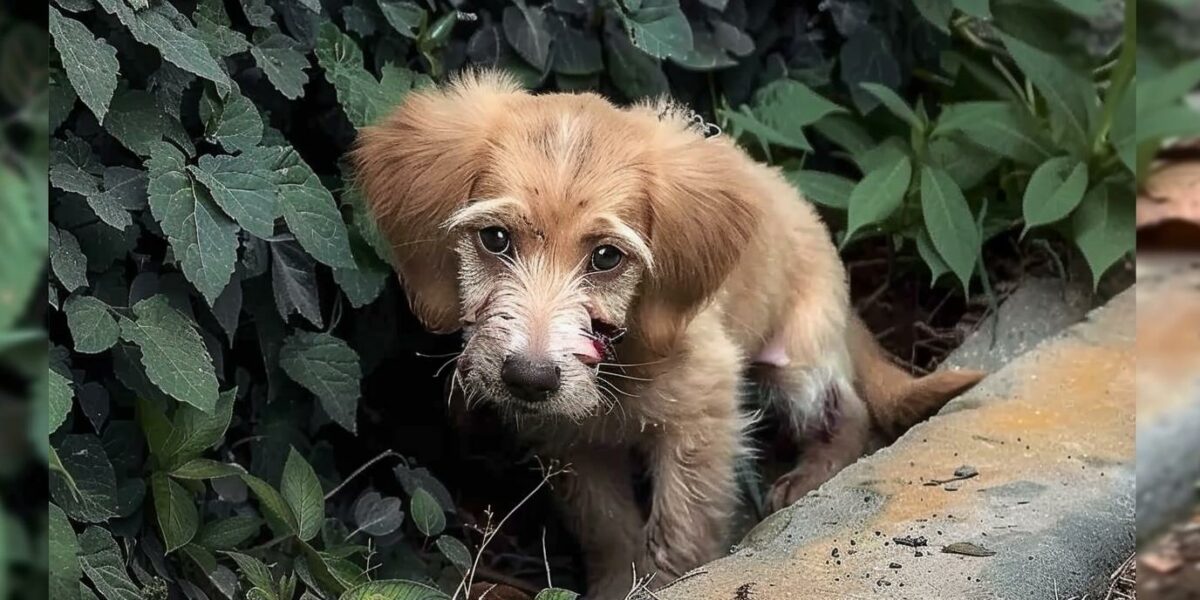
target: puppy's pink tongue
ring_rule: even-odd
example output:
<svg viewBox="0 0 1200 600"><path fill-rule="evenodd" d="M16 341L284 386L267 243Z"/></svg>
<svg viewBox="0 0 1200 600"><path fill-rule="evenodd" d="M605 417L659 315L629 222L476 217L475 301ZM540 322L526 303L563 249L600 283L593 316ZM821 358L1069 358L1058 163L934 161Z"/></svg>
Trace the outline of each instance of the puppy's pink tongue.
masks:
<svg viewBox="0 0 1200 600"><path fill-rule="evenodd" d="M579 336L574 343L572 350L573 354L582 362L587 365L592 366L601 362L605 350L603 342L586 336Z"/></svg>

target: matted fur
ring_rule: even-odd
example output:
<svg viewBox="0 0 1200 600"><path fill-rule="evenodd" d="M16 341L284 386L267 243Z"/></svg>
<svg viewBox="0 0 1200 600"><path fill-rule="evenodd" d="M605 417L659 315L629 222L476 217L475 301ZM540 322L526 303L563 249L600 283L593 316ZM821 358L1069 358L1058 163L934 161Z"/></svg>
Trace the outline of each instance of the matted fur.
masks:
<svg viewBox="0 0 1200 600"><path fill-rule="evenodd" d="M774 509L787 505L862 455L879 435L895 436L979 379L975 372L912 378L891 364L850 310L844 269L820 218L775 169L756 163L725 136L705 137L687 112L665 100L621 109L593 94L528 95L503 74L468 73L444 88L415 92L390 117L362 131L353 158L369 206L394 246L396 264L414 312L432 331L463 331L465 345L453 378L468 404L489 403L541 451L571 463L574 472L561 490L564 514L581 541L588 571L590 599L624 598L637 574L654 574L657 586L722 553L736 497L735 464L746 451L748 418L738 409L738 389L749 364L757 361L775 391L775 403L806 450L796 469L775 483L770 496ZM503 364L515 355L553 364L560 384L535 402L518 396L502 380ZM631 452L640 454L653 480L649 517L644 519L633 495ZM626 258L612 271L589 272L589 253L602 243L616 246ZM503 227L512 241L511 251L493 255L480 242L481 229ZM616 330L629 330L613 353L606 343Z"/></svg>

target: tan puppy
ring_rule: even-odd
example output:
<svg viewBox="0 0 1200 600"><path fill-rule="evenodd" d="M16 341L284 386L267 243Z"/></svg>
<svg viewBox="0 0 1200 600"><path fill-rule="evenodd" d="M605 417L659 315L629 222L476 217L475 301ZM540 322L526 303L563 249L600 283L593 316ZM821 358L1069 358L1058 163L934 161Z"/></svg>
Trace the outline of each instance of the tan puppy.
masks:
<svg viewBox="0 0 1200 600"><path fill-rule="evenodd" d="M846 275L829 235L811 206L772 168L756 163L725 136L706 138L683 108L664 102L619 109L595 94L531 95L500 74L469 74L443 89L415 93L389 117L362 131L353 158L368 203L394 247L396 263L414 313L434 332L463 331L465 346L454 375L468 402L491 402L529 442L574 467L562 491L563 509L584 550L591 599L624 598L633 583L631 565L639 575L655 573L658 586L721 554L736 495L734 464L747 449L746 417L739 409L739 383L753 362L775 390L771 397L807 450L795 470L775 483L770 496L772 508L785 507L867 452L874 434L896 435L978 380L978 373L955 373L915 380L890 363L849 308ZM648 518L643 518L631 485L636 457L646 465L653 483Z"/></svg>

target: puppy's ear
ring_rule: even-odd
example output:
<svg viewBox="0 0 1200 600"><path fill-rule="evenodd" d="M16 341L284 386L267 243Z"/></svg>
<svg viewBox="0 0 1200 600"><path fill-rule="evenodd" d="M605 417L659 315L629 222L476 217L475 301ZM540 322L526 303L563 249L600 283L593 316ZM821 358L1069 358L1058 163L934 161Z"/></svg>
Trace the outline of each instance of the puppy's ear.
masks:
<svg viewBox="0 0 1200 600"><path fill-rule="evenodd" d="M690 130L686 124L667 121L660 126L677 129L668 132L651 165L647 190L650 212L650 247L654 265L645 280L637 302L635 329L649 349L662 355L670 352L693 317L712 298L735 266L758 226L762 199L756 191L760 188L748 168L748 159L726 137L705 138Z"/></svg>
<svg viewBox="0 0 1200 600"><path fill-rule="evenodd" d="M358 181L369 208L392 245L395 261L413 312L431 331L448 332L460 328L460 308L457 259L450 238L442 225L454 211L464 205L484 165L488 131L508 101L521 92L516 82L499 73L467 73L443 89L414 92L391 115L360 131L352 157Z"/></svg>

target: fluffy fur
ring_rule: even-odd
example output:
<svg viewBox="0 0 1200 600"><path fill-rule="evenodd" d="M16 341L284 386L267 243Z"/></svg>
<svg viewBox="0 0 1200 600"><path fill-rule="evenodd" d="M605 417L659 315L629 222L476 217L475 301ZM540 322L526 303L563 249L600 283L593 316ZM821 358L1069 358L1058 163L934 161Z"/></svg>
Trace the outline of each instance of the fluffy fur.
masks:
<svg viewBox="0 0 1200 600"><path fill-rule="evenodd" d="M850 310L845 272L828 233L811 206L773 169L755 162L725 136L705 137L686 112L666 101L620 109L595 94L529 95L501 74L472 73L441 89L416 92L388 118L362 131L353 158L368 203L393 245L397 267L414 313L434 332L463 331L465 346L453 377L468 401L491 403L525 439L572 466L573 473L561 490L564 511L584 550L592 599L624 598L632 583L632 567L662 584L721 553L736 498L733 466L746 448L746 416L739 411L738 389L753 362L805 452L796 469L776 482L769 497L773 508L785 507L861 456L878 438L896 435L978 380L978 373L946 373L915 380L893 365ZM513 393L501 373L510 357L532 357L552 365L560 384L534 402ZM648 518L643 518L631 486L635 457L648 468L653 484ZM588 267L592 250L607 243L625 255L616 269L598 272ZM480 242L482 229L503 228L512 244L507 252L495 255ZM628 331L621 343L611 346L617 331Z"/></svg>

